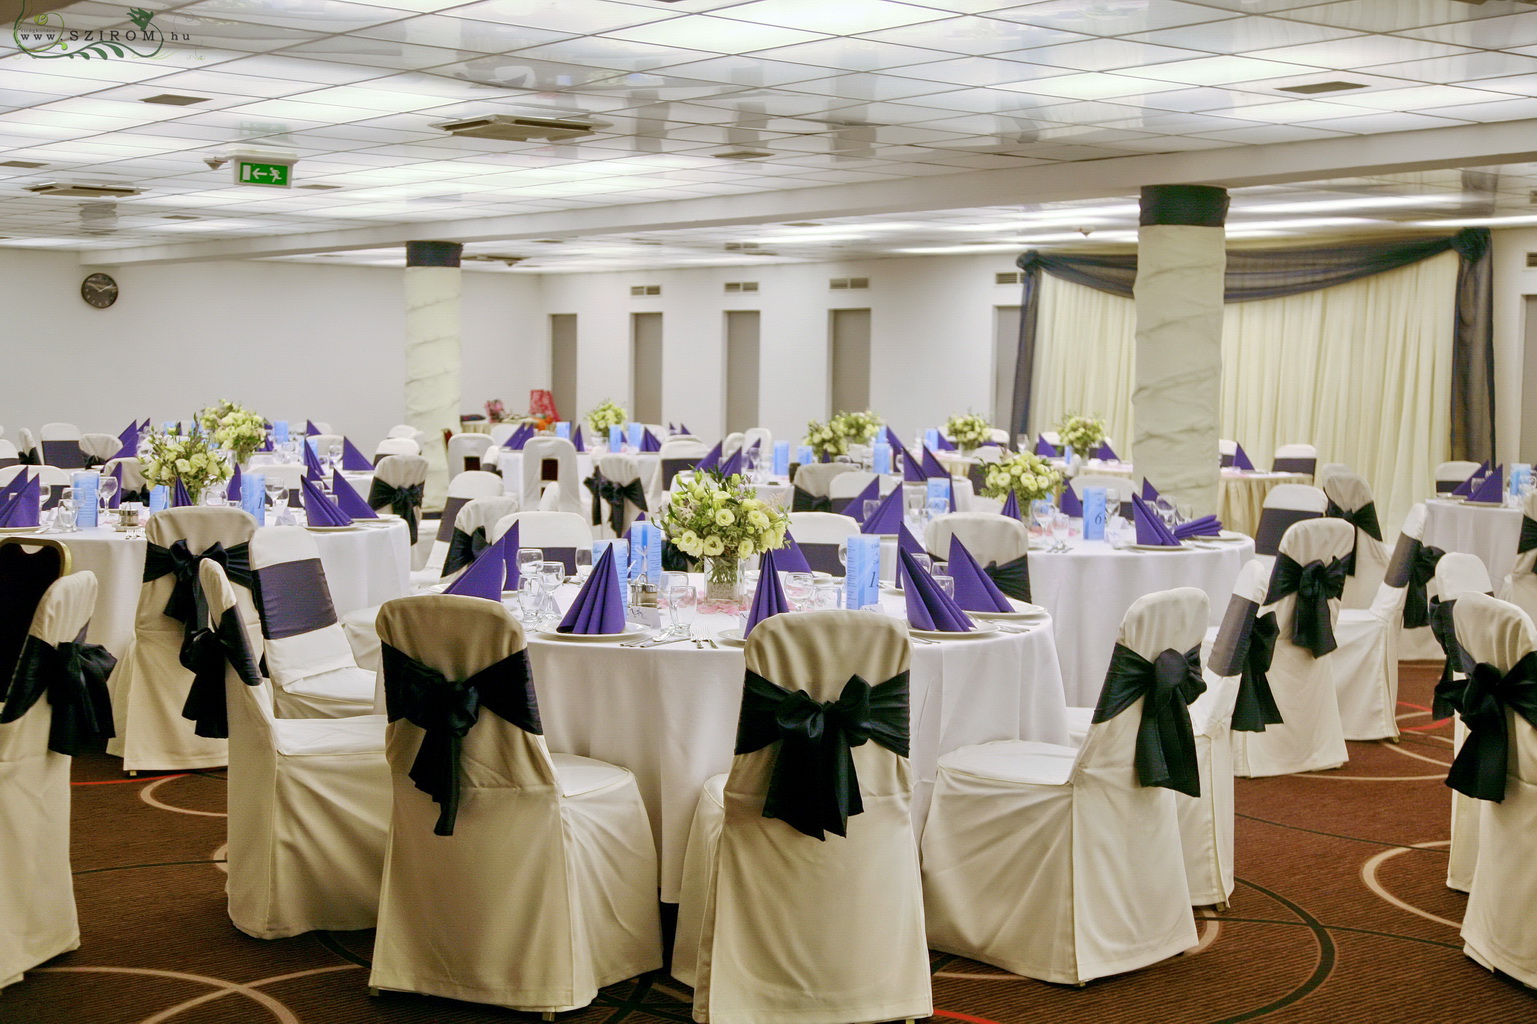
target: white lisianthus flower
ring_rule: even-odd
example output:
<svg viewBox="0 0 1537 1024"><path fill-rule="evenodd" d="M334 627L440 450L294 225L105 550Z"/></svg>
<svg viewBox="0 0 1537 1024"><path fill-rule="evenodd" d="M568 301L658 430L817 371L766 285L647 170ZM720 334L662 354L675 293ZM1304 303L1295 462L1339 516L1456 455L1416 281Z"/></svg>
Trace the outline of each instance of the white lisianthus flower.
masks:
<svg viewBox="0 0 1537 1024"><path fill-rule="evenodd" d="M750 557L757 552L753 541L749 538L741 541L738 549L739 557L744 558Z"/></svg>
<svg viewBox="0 0 1537 1024"><path fill-rule="evenodd" d="M184 458L178 458L175 463L177 473L185 475L191 473L192 466L189 460Z"/></svg>
<svg viewBox="0 0 1537 1024"><path fill-rule="evenodd" d="M712 535L705 538L702 547L702 552L705 556L712 557L718 556L724 552L725 546L722 538L717 535Z"/></svg>
<svg viewBox="0 0 1537 1024"><path fill-rule="evenodd" d="M716 511L714 515L715 522L718 526L727 527L732 525L736 522L736 517L733 512L725 508L721 508Z"/></svg>

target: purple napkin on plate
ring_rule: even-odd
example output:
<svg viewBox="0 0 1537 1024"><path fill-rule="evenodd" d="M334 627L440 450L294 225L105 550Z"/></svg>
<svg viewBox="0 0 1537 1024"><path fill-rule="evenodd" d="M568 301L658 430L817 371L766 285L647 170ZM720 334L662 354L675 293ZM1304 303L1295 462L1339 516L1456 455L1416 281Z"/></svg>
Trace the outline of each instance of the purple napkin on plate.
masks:
<svg viewBox="0 0 1537 1024"><path fill-rule="evenodd" d="M722 442L717 442L695 466L696 473L701 473L719 468L721 459L722 447Z"/></svg>
<svg viewBox="0 0 1537 1024"><path fill-rule="evenodd" d="M502 597L506 567L503 556L488 547L452 582L444 590L445 594L474 597L500 602Z"/></svg>
<svg viewBox="0 0 1537 1024"><path fill-rule="evenodd" d="M908 585L904 591L909 626L926 631L968 632L974 629L974 623L953 599L944 593L926 570L914 560L910 553L899 550L898 556L907 575Z"/></svg>
<svg viewBox="0 0 1537 1024"><path fill-rule="evenodd" d="M340 471L334 471L332 481L335 503L340 511L353 519L379 519L377 514L342 475Z"/></svg>
<svg viewBox="0 0 1537 1024"><path fill-rule="evenodd" d="M660 452L661 443L649 429L644 429L641 440L640 451L645 452Z"/></svg>
<svg viewBox="0 0 1537 1024"><path fill-rule="evenodd" d="M1137 544L1152 546L1180 546L1180 541L1169 529L1158 514L1140 497L1133 494L1133 516L1136 528Z"/></svg>
<svg viewBox="0 0 1537 1024"><path fill-rule="evenodd" d="M1094 450L1093 457L1104 461L1118 461L1118 456L1108 443L1102 443L1099 447Z"/></svg>
<svg viewBox="0 0 1537 1024"><path fill-rule="evenodd" d="M955 445L941 433L937 439L937 444L938 450L951 451L957 450Z"/></svg>
<svg viewBox="0 0 1537 1024"><path fill-rule="evenodd" d="M864 534L896 535L903 525L904 513L902 489L898 487L885 496L869 521L862 523L861 530Z"/></svg>
<svg viewBox="0 0 1537 1024"><path fill-rule="evenodd" d="M114 491L112 496L109 500L108 507L115 509L120 508L120 504L123 496L122 469L122 463L117 463L110 474L117 483L117 487Z"/></svg>
<svg viewBox="0 0 1537 1024"><path fill-rule="evenodd" d="M1060 500L1060 511L1072 518L1083 518L1083 509L1081 500L1070 484L1064 484Z"/></svg>
<svg viewBox="0 0 1537 1024"><path fill-rule="evenodd" d="M12 484L12 490L0 510L0 527L7 528L36 527L40 524L41 494L40 476L28 470L17 475Z"/></svg>
<svg viewBox="0 0 1537 1024"><path fill-rule="evenodd" d="M773 551L765 551L760 558L758 582L743 631L744 639L764 619L774 615L790 611L790 606L785 596L779 576Z"/></svg>
<svg viewBox="0 0 1537 1024"><path fill-rule="evenodd" d="M1455 488L1450 494L1457 496L1468 497L1489 468L1489 463L1486 461L1481 464L1477 470Z"/></svg>
<svg viewBox="0 0 1537 1024"><path fill-rule="evenodd" d="M177 477L169 502L170 507L188 507L194 504L188 491L182 479Z"/></svg>
<svg viewBox="0 0 1537 1024"><path fill-rule="evenodd" d="M317 483L307 478L301 481L303 502L307 519L307 525L331 527L351 525L353 519L345 513L325 494Z"/></svg>
<svg viewBox="0 0 1537 1024"><path fill-rule="evenodd" d="M614 560L614 545L608 545L557 628L557 632L589 635L622 633L626 627L621 583Z"/></svg>
<svg viewBox="0 0 1537 1024"><path fill-rule="evenodd" d="M1142 500L1148 502L1156 501L1160 496L1158 491L1145 476L1144 478L1141 495Z"/></svg>
<svg viewBox="0 0 1537 1024"><path fill-rule="evenodd" d="M585 453L586 449L583 439L581 426L577 425L573 431L571 439L576 451L580 453Z"/></svg>
<svg viewBox="0 0 1537 1024"><path fill-rule="evenodd" d="M1255 468L1250 458L1244 450L1241 444L1235 444L1235 451L1232 463L1233 468L1252 472Z"/></svg>
<svg viewBox="0 0 1537 1024"><path fill-rule="evenodd" d="M1219 535L1222 529L1222 522L1214 515L1206 515L1177 525L1173 528L1172 532L1175 537L1182 540L1195 537Z"/></svg>
<svg viewBox="0 0 1537 1024"><path fill-rule="evenodd" d="M316 425L312 421L307 419L305 431L306 436L315 436L322 433Z"/></svg>
<svg viewBox="0 0 1537 1024"><path fill-rule="evenodd" d="M24 470L13 476L11 480L0 488L0 511L4 511L9 501L26 485L28 472Z"/></svg>
<svg viewBox="0 0 1537 1024"><path fill-rule="evenodd" d="M680 421L678 425L677 433L691 435L692 433L687 426Z"/></svg>
<svg viewBox="0 0 1537 1024"><path fill-rule="evenodd" d="M503 585L505 591L515 591L519 589L521 581L521 575L517 560L517 555L520 542L520 523L515 521L507 532L487 550L496 550L505 564L505 577Z"/></svg>
<svg viewBox="0 0 1537 1024"><path fill-rule="evenodd" d="M130 424L118 437L121 447L114 457L121 458L136 457L138 453L139 429L137 422Z"/></svg>
<svg viewBox="0 0 1537 1024"><path fill-rule="evenodd" d="M963 610L982 612L1013 612L1013 605L981 567L957 535L952 534L946 571L955 580L956 602Z"/></svg>
<svg viewBox="0 0 1537 1024"><path fill-rule="evenodd" d="M923 467L918 459L913 458L905 449L902 454L903 474L904 482L922 483L927 480Z"/></svg>
<svg viewBox="0 0 1537 1024"><path fill-rule="evenodd" d="M742 449L739 449L728 458L724 462L720 463L720 471L722 475L727 477L741 473L742 459Z"/></svg>
<svg viewBox="0 0 1537 1024"><path fill-rule="evenodd" d="M926 445L923 450L921 466L926 479L947 478L951 475L938 461Z"/></svg>
<svg viewBox="0 0 1537 1024"><path fill-rule="evenodd" d="M927 553L908 527L904 523L897 535L899 550L904 551L912 555L926 555ZM906 590L905 573L902 562L898 560L895 573L896 577L895 583L898 589Z"/></svg>
<svg viewBox="0 0 1537 1024"><path fill-rule="evenodd" d="M785 547L779 550L776 559L780 569L787 572L804 572L809 573L813 571L808 562L803 552L791 534L786 530L785 539Z"/></svg>
<svg viewBox="0 0 1537 1024"><path fill-rule="evenodd" d="M1048 458L1056 457L1060 454L1056 446L1048 442L1042 434L1038 439L1034 451L1036 455Z"/></svg>
<svg viewBox="0 0 1537 1024"><path fill-rule="evenodd" d="M1022 520L1021 508L1015 490L1011 488L1005 500L1002 508L1000 514L1010 517L1017 521Z"/></svg>
<svg viewBox="0 0 1537 1024"><path fill-rule="evenodd" d="M238 463L236 463L231 476L226 485L226 500L237 504L241 501L242 493L242 471Z"/></svg>
<svg viewBox="0 0 1537 1024"><path fill-rule="evenodd" d="M864 521L864 502L870 500L879 501L881 497L879 490L879 478L871 480L864 489L845 506L843 514L848 515L862 525Z"/></svg>
<svg viewBox="0 0 1537 1024"><path fill-rule="evenodd" d="M504 450L522 450L526 442L533 432L532 427L527 424L520 424L502 445Z"/></svg>
<svg viewBox="0 0 1537 1024"><path fill-rule="evenodd" d="M892 450L894 456L901 456L905 463L909 458L908 451L894 431L888 426L881 428L884 430L885 438Z"/></svg>
<svg viewBox="0 0 1537 1024"><path fill-rule="evenodd" d="M1502 503L1504 499L1504 481L1503 466L1499 465L1494 468L1493 472L1476 485L1469 496L1468 501L1486 503Z"/></svg>
<svg viewBox="0 0 1537 1024"><path fill-rule="evenodd" d="M318 455L307 439L301 445L306 471L306 479L316 481L324 479L324 472L320 463Z"/></svg>
<svg viewBox="0 0 1537 1024"><path fill-rule="evenodd" d="M349 439L344 437L343 441L342 466L344 470L355 472L365 472L370 471L374 468L372 463Z"/></svg>

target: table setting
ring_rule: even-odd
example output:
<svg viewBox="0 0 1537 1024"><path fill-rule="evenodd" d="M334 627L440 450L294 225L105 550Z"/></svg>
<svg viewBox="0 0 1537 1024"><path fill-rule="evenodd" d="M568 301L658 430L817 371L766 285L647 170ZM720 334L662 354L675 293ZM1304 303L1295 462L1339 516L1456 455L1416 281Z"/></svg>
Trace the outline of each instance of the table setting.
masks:
<svg viewBox="0 0 1537 1024"><path fill-rule="evenodd" d="M1473 554L1483 561L1496 588L1511 571L1518 553L1522 523L1522 502L1536 489L1530 465L1513 463L1507 476L1505 467L1485 465L1448 494L1427 498L1423 544L1444 550Z"/></svg>

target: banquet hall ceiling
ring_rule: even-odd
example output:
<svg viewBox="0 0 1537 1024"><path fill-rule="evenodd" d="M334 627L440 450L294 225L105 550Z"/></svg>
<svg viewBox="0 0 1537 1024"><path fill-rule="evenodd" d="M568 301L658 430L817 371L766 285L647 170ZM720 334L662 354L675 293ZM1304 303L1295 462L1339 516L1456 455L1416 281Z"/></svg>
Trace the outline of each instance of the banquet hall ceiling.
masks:
<svg viewBox="0 0 1537 1024"><path fill-rule="evenodd" d="M1537 6L1512 0L895 0L154 0L139 4L169 38L154 59L47 58L20 51L9 32L0 48L0 246L79 251L85 263L268 257L398 265L406 238L462 238L472 254L507 257L515 272L780 262L1131 242L1137 183L1215 176L1234 187L1233 235L1254 238L1430 229L1434 222L1537 223ZM591 120L593 133L562 143L453 137L433 125L488 114ZM130 30L130 4L33 2L20 26L51 6L45 30ZM209 165L240 151L297 157L292 189L235 185L232 168ZM129 186L140 192L117 200L36 196L25 189L49 182ZM5 0L8 23L21 5Z"/></svg>

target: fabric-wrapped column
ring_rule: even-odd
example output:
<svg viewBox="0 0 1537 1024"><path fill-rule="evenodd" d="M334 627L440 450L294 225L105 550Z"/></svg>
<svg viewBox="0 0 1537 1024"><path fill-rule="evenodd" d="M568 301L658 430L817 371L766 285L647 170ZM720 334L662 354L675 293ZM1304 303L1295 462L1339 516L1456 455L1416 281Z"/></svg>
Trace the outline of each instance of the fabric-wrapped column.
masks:
<svg viewBox="0 0 1537 1024"><path fill-rule="evenodd" d="M461 396L460 272L461 243L434 241L407 242L405 345L406 349L405 422L428 435L422 454L430 463L423 504L430 508L441 508L446 496L448 473L446 450L441 440L443 429L458 429Z"/></svg>
<svg viewBox="0 0 1537 1024"><path fill-rule="evenodd" d="M1198 515L1217 512L1220 480L1218 449L1225 258L1225 219L1229 198L1224 188L1194 185L1156 185L1142 188L1137 274L1134 289L1136 308L1136 363L1133 408L1135 421L1134 460L1138 471L1174 502L1190 505Z"/></svg>

